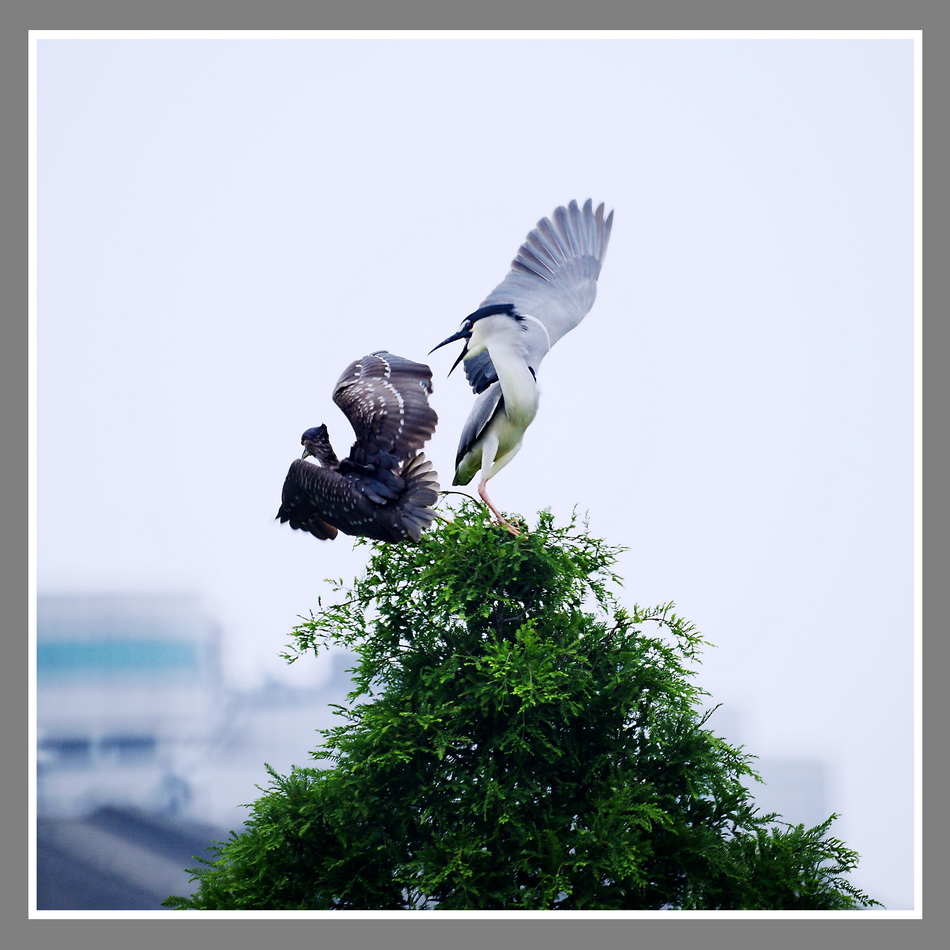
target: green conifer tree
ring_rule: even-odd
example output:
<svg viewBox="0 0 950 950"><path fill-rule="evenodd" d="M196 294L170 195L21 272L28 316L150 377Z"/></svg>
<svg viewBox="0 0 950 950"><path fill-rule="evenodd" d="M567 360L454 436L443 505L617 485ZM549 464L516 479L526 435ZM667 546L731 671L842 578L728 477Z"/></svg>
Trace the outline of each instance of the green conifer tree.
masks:
<svg viewBox="0 0 950 950"><path fill-rule="evenodd" d="M620 606L614 566L622 550L591 537L576 518L558 528L549 512L540 513L536 526L516 538L486 520L481 505L453 509L454 523L441 523L417 544L375 545L365 573L297 627L289 661L330 646L345 647L357 656L351 707L338 707L343 723L324 732L324 744L315 754L324 768L295 768L287 777L271 772L272 784L253 807L244 831L217 845L217 859L191 871L198 890L190 897L169 897L166 906L188 909L826 909L856 909L877 903L847 882L858 856L827 833L835 815L811 830L759 814L747 786L755 776L750 755L711 732L705 692L695 682L703 638L667 604L647 609Z"/></svg>

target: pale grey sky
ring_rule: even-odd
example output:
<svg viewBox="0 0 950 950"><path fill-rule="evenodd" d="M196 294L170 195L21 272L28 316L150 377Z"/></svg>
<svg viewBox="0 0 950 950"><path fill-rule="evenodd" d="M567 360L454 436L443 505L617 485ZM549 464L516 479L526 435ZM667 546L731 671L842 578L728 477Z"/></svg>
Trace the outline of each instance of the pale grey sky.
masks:
<svg viewBox="0 0 950 950"><path fill-rule="evenodd" d="M594 311L544 360L541 409L519 456L491 484L495 503L512 512L587 510L592 533L631 548L620 566L630 603L675 603L717 647L707 653L698 681L739 717L739 741L761 756L821 759L830 768L829 809L843 813L834 832L863 855L857 883L899 910L913 900L913 48L911 40L646 40L618 39L40 40L37 63L37 589L194 589L225 628L228 671L247 685L265 674L300 681L316 675L314 664L286 668L277 657L297 616L314 607L325 577L355 575L366 557L345 538L325 544L274 522L283 478L305 428L325 421L339 451L352 441L347 422L330 400L331 386L348 361L379 347L419 360L496 286L528 230L559 203L591 197L616 211ZM432 355L439 428L427 451L448 488L458 434L473 399L461 373L445 378L455 353Z"/></svg>

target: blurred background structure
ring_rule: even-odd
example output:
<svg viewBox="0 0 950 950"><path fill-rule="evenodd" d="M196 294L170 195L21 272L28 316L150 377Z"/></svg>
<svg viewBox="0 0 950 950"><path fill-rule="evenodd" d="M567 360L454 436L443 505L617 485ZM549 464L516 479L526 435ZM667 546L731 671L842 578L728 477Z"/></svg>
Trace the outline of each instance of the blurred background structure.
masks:
<svg viewBox="0 0 950 950"><path fill-rule="evenodd" d="M40 595L37 606L37 646L38 812L90 814L99 804L143 806L151 810L173 814L182 810L191 798L187 773L206 757L209 743L228 711L223 704L216 630L201 614L198 597L124 594Z"/></svg>
<svg viewBox="0 0 950 950"><path fill-rule="evenodd" d="M310 765L309 753L320 744L315 730L334 724L329 702L345 702L347 654L337 653L328 683L321 689L299 689L272 679L252 690L236 690L221 678L218 626L204 612L196 594L41 594L37 612L37 729L38 909L156 909L170 893L190 892L186 868L214 842L241 828L248 805L269 782L266 764L285 774L295 765Z"/></svg>

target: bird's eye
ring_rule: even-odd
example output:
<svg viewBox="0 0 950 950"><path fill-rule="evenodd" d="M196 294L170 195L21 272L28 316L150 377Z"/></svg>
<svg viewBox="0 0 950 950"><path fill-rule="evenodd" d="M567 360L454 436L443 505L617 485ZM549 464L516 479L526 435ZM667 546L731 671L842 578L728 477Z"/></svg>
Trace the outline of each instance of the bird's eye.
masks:
<svg viewBox="0 0 950 950"><path fill-rule="evenodd" d="M467 332L471 331L473 327L473 323L470 319L463 322L463 330Z"/></svg>

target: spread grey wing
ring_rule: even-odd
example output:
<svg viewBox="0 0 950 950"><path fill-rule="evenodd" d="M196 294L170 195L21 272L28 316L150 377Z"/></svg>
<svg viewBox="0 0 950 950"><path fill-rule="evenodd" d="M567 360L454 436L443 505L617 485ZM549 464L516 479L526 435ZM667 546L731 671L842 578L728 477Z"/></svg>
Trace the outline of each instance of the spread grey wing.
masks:
<svg viewBox="0 0 950 950"><path fill-rule="evenodd" d="M529 234L512 262L509 274L479 306L513 303L518 313L536 318L524 322L526 360L535 371L548 350L564 335L580 323L592 307L596 297L597 284L612 227L613 211L605 217L605 207L601 203L595 211L589 198L581 209L575 201L557 208L550 218L543 218ZM497 376L488 353L484 352L464 361L465 373L475 393L482 392Z"/></svg>
<svg viewBox="0 0 950 950"><path fill-rule="evenodd" d="M437 414L428 403L428 396L432 391L431 370L428 366L380 350L353 362L340 377L334 389L333 399L349 419L356 434L356 440L348 460L357 466L374 466L381 463L390 468L417 453L433 434L438 420Z"/></svg>

